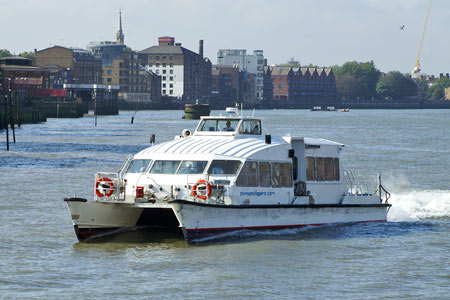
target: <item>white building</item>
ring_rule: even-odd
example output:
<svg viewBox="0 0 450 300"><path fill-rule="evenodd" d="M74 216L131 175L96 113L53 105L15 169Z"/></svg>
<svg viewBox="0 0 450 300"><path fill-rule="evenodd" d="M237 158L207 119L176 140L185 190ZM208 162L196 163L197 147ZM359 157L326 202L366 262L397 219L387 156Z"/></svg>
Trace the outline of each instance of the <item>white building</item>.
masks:
<svg viewBox="0 0 450 300"><path fill-rule="evenodd" d="M244 49L218 49L217 59L218 65L238 65L241 70L245 72L252 73L256 75L255 90L255 95L258 100L263 100L263 87L264 61L263 50L254 50L252 55L247 55L246 50Z"/></svg>
<svg viewBox="0 0 450 300"><path fill-rule="evenodd" d="M196 53L181 46L181 43L175 43L175 37L164 36L158 38L158 46L153 46L139 52L139 61L142 69L153 72L161 77L161 92L163 96L168 96L183 99L188 103L192 103L197 99L210 95L211 83L211 64L209 59L203 57L203 41L199 40L199 53Z"/></svg>

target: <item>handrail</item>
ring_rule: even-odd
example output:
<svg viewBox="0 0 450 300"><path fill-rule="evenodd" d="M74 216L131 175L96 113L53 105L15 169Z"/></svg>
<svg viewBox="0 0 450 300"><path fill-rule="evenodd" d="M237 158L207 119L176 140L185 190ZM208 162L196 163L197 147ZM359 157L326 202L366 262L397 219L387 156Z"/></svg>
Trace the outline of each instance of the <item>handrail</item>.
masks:
<svg viewBox="0 0 450 300"><path fill-rule="evenodd" d="M350 170L345 170L344 173L346 179L347 189L347 193L351 195L376 195L379 190L378 185L379 187L379 181L377 178L380 174L376 174L358 171Z"/></svg>

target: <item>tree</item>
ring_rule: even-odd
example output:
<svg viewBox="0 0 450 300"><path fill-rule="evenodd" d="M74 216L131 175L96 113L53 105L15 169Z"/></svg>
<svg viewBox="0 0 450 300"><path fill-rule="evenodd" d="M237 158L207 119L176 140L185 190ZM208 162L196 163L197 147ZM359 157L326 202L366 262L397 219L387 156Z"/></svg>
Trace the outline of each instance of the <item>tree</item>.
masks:
<svg viewBox="0 0 450 300"><path fill-rule="evenodd" d="M12 54L6 49L0 49L0 57L5 57L12 56Z"/></svg>
<svg viewBox="0 0 450 300"><path fill-rule="evenodd" d="M397 71L393 71L383 75L380 79L377 85L377 92L379 97L385 99L391 100L393 99L397 100L404 99L408 97L417 95L417 84L410 78Z"/></svg>
<svg viewBox="0 0 450 300"><path fill-rule="evenodd" d="M377 95L376 87L377 89L377 83L381 75L381 73L375 66L373 61L361 63L363 62L360 62L353 61L344 63L341 67L333 67L336 78L345 75L350 75L357 79L361 85L361 89L359 97L367 99L375 98Z"/></svg>
<svg viewBox="0 0 450 300"><path fill-rule="evenodd" d="M450 78L446 77L442 77L431 85L428 90L427 97L428 99L435 100L443 100L445 96L445 88L446 88L450 87Z"/></svg>
<svg viewBox="0 0 450 300"><path fill-rule="evenodd" d="M31 51L29 52L24 52L19 55L23 57L26 58L34 58L35 53Z"/></svg>
<svg viewBox="0 0 450 300"><path fill-rule="evenodd" d="M362 85L354 76L345 74L338 77L336 77L336 86L338 93L338 94L341 99L357 99L361 94Z"/></svg>
<svg viewBox="0 0 450 300"><path fill-rule="evenodd" d="M416 82L418 89L418 97L422 100L429 100L428 94L428 90L429 88L427 80L423 79L421 79L417 81Z"/></svg>

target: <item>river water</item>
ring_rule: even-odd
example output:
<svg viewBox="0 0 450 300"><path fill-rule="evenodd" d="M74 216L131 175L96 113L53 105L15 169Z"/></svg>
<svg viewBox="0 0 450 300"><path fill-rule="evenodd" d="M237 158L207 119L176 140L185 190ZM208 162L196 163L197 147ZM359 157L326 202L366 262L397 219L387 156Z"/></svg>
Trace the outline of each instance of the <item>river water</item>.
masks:
<svg viewBox="0 0 450 300"><path fill-rule="evenodd" d="M392 194L392 206L386 223L344 225L310 228L272 233L246 232L222 240L188 247L179 236L150 237L138 231L125 234L103 243L78 243L63 198L70 196L93 198L94 172L99 171L116 171L127 155L135 153L148 146L150 135L156 134L156 143L170 140L184 128L194 129L197 121L181 120L182 111L138 111L133 125L129 122L134 112L120 112L119 116L98 117L98 126L94 128L94 118L66 119L50 119L44 124L26 125L16 131L17 144L11 144L11 152L5 152L4 131L0 137L0 169L2 182L0 189L0 299L308 299L448 299L450 290L450 110L353 110L349 112L312 112L305 110L256 111L272 135L285 134L326 138L346 144L342 160L345 168L381 172L384 185Z"/></svg>

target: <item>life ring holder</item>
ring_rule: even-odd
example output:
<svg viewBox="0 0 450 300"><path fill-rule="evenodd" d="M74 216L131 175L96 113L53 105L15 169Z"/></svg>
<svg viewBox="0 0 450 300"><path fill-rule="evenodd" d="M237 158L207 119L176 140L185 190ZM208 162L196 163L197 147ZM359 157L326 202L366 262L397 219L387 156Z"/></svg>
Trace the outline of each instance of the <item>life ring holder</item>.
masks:
<svg viewBox="0 0 450 300"><path fill-rule="evenodd" d="M110 178L106 177L102 177L98 176L96 181L95 188L95 192L98 197L110 197L113 193L115 189L115 188L114 184ZM104 192L100 191L99 187L102 182L102 187L104 187L103 184L105 184L109 185L107 192Z"/></svg>
<svg viewBox="0 0 450 300"><path fill-rule="evenodd" d="M192 196L195 198L201 199L205 201L206 201L209 196L211 195L212 189L211 184L207 181L203 179L199 179L194 185L192 188ZM204 195L199 195L199 192L198 194L197 190L199 186L205 186L206 188L206 194Z"/></svg>

